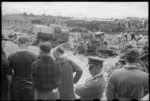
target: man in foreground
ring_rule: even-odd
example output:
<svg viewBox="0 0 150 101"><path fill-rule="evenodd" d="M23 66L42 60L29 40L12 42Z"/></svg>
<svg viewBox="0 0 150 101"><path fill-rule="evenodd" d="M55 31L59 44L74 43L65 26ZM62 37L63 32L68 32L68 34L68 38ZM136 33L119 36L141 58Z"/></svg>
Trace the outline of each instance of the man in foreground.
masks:
<svg viewBox="0 0 150 101"><path fill-rule="evenodd" d="M85 84L81 85L78 85L76 88L75 93L80 96L81 100L88 100L101 99L103 97L103 93L105 88L105 81L103 75L103 73L101 72L103 65L103 60L99 59L101 58L95 57L89 57L89 68L90 74L93 76L87 80Z"/></svg>
<svg viewBox="0 0 150 101"><path fill-rule="evenodd" d="M61 101L62 100L75 100L74 88L74 84L78 82L82 75L82 70L79 65L78 65L66 57L64 55L63 57L64 51L62 48L58 47L57 49L56 47L56 51L55 49L53 53L55 59L57 63L59 63L61 71L61 83L59 89L59 93ZM73 78L73 73L76 73L74 77Z"/></svg>
<svg viewBox="0 0 150 101"><path fill-rule="evenodd" d="M51 56L50 57L51 46L50 42L44 42L40 44L40 54L38 58L32 65L32 78L34 90L34 100L55 100L59 98L58 91L58 87L60 84L60 77L61 75L59 67L57 65Z"/></svg>
<svg viewBox="0 0 150 101"><path fill-rule="evenodd" d="M12 84L11 87L11 92L12 90L11 94L12 100L33 100L33 92L32 88L31 71L31 65L36 59L36 55L28 51L27 48L29 44L29 40L27 36L21 36L18 40L18 42L19 50L9 56L9 58L8 58L10 62L11 69L14 71Z"/></svg>
<svg viewBox="0 0 150 101"><path fill-rule="evenodd" d="M108 79L108 84L106 88L106 92L107 100L119 99L120 100L125 100L140 99L146 95L149 91L149 84L148 77L149 77L148 73L146 73L138 69L140 68L137 67L138 55L139 57L138 50L134 48L129 48L125 53L126 64L123 68L115 70L110 76L109 81Z"/></svg>

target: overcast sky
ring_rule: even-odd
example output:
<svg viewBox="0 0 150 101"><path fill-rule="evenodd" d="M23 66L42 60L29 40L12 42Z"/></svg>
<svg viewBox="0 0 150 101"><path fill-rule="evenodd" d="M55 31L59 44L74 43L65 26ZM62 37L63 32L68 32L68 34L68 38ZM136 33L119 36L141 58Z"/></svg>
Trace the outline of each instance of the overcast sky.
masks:
<svg viewBox="0 0 150 101"><path fill-rule="evenodd" d="M2 13L17 13L24 12L24 11L28 13L41 14L46 13L44 14L58 15L75 17L79 17L98 18L112 18L110 17L118 18L133 17L141 17L148 18L148 2L2 2Z"/></svg>

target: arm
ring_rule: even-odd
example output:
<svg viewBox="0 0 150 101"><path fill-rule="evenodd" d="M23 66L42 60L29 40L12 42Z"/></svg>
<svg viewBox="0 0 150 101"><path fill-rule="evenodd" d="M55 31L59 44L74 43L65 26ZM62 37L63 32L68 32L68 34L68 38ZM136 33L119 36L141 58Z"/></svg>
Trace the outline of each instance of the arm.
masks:
<svg viewBox="0 0 150 101"><path fill-rule="evenodd" d="M5 64L6 68L6 72L7 76L8 84L11 85L12 79L12 70L10 62L12 62L7 60L11 58L9 57L10 58L6 59L6 63Z"/></svg>
<svg viewBox="0 0 150 101"><path fill-rule="evenodd" d="M116 91L114 79L115 77L114 76L114 72L111 73L113 74L111 74L109 79L108 82L108 83L106 87L106 94L107 100L111 100L116 99Z"/></svg>
<svg viewBox="0 0 150 101"><path fill-rule="evenodd" d="M61 82L61 79L60 81L61 77L61 70L59 62L56 61L56 75L57 85L59 86Z"/></svg>
<svg viewBox="0 0 150 101"><path fill-rule="evenodd" d="M74 77L73 82L76 83L78 82L82 75L83 70L81 69L79 65L78 65L72 61L70 61L70 64L73 66L71 66L73 70L73 72L76 72L76 75Z"/></svg>
<svg viewBox="0 0 150 101"><path fill-rule="evenodd" d="M96 85L97 84L93 81L89 82L88 82L83 85L80 85L76 87L75 92L75 93L81 97L81 98L92 95L98 92Z"/></svg>

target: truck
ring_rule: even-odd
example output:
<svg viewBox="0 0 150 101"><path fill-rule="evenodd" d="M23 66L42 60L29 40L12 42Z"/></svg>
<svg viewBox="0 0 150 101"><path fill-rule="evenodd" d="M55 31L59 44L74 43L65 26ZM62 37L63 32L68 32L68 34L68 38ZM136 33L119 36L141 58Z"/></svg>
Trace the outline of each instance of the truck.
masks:
<svg viewBox="0 0 150 101"><path fill-rule="evenodd" d="M53 47L54 47L63 43L66 43L68 41L69 37L69 31L67 27L66 26L56 25L52 24L54 25L47 26L41 25L34 25L31 29L33 33L35 36L36 41L35 41L34 45L36 45L40 42L43 41L41 42L46 41L50 41Z"/></svg>

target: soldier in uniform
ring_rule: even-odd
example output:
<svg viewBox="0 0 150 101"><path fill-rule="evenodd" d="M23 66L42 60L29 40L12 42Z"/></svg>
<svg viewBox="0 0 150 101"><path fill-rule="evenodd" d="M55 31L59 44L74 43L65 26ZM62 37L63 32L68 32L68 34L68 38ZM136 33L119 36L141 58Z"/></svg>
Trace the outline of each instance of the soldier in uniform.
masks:
<svg viewBox="0 0 150 101"><path fill-rule="evenodd" d="M103 65L103 61L105 60L103 60L98 57L89 57L89 61L88 62L90 74L93 76L87 80L85 84L81 85L77 85L76 90L75 88L75 93L80 96L81 100L88 100L101 99L103 97L103 93L105 88L105 81L103 75L103 73L101 72Z"/></svg>
<svg viewBox="0 0 150 101"><path fill-rule="evenodd" d="M124 100L141 99L143 97L147 94L148 94L149 90L149 77L148 73L146 73L140 70L139 69L137 66L138 59L139 53L138 55L138 50L134 48L130 48L132 49L128 49L125 54L126 64L126 65L121 68L114 71L113 72L110 76L106 89L106 92L107 100L111 100L115 99Z"/></svg>

